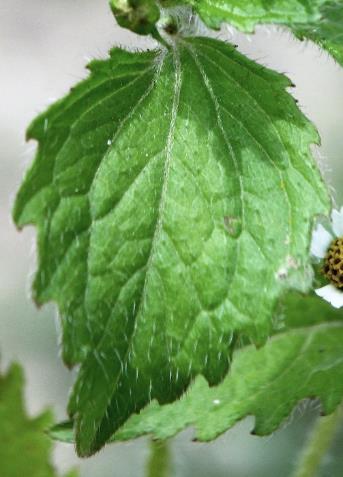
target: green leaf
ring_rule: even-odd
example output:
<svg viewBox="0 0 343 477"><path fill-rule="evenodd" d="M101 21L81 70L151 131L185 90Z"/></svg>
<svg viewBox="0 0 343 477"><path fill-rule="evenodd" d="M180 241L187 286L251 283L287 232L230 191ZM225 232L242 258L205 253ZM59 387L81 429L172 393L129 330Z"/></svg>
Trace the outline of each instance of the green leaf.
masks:
<svg viewBox="0 0 343 477"><path fill-rule="evenodd" d="M310 40L316 43L328 52L343 66L343 0L308 0L304 1L298 0L272 0L267 2L262 0L165 0L165 5L176 4L191 4L208 26L212 28L219 28L222 22L228 23L242 31L252 33L257 25L274 23L290 28L298 38Z"/></svg>
<svg viewBox="0 0 343 477"><path fill-rule="evenodd" d="M249 60L229 45L211 39L194 38L179 41L172 48L136 54L114 48L108 61L91 63L91 76L81 83L65 98L35 120L29 129L28 136L39 141L37 156L18 194L14 214L18 226L34 223L38 230L39 266L33 288L36 302L57 301L62 316L63 355L67 365L82 363L69 405L69 412L76 422L76 438L79 455L88 455L99 449L133 412L137 412L155 397L162 404L177 399L197 374L203 374L210 384L216 384L226 375L235 338L243 334L258 344L264 343L271 330L271 317L278 297L289 287L305 288L312 282L308 267L308 252L312 220L316 214L328 212L329 202L326 189L309 150L311 144L318 141L317 132L298 109L294 100L284 89L292 85L288 79Z"/></svg>
<svg viewBox="0 0 343 477"><path fill-rule="evenodd" d="M157 402L152 403L138 415L132 416L123 427L112 437L112 441L129 440L148 433L159 439L164 439L172 436L190 426L195 427L195 435L198 440L205 441L211 440L230 428L238 421L249 415L255 416L254 433L260 435L270 434L277 429L299 401L308 398L320 398L324 415L333 412L343 398L343 310L334 309L316 297L303 298L292 294L286 301L285 310L286 324L296 327L275 335L263 348L257 349L252 346L245 347L235 352L230 373L218 387L209 387L203 377L197 377L187 394L179 401L169 405L159 406ZM66 442L73 442L72 423L64 423L51 429L52 438Z"/></svg>
<svg viewBox="0 0 343 477"><path fill-rule="evenodd" d="M335 309L331 304L315 295L304 296L294 292L288 294L279 308L278 313L279 318L277 319L285 326L286 330L290 330L301 327L309 327L314 325L318 325L322 323L330 323L343 319L343 309Z"/></svg>
<svg viewBox="0 0 343 477"><path fill-rule="evenodd" d="M268 24L273 23L287 25L295 23L306 23L318 20L320 19L320 6L328 2L325 0L225 0L162 0L162 4L190 4L208 26L215 29L220 28L221 23L225 22L230 24L242 31L247 32L253 32L257 24Z"/></svg>
<svg viewBox="0 0 343 477"><path fill-rule="evenodd" d="M155 402L140 415L131 417L124 428L115 435L115 440L127 440L146 433L151 433L157 438L167 438L189 426L196 427L196 439L204 441L211 440L231 427L239 420L250 415L255 416L254 434L267 435L276 430L301 399L317 397L321 399L324 415L333 412L343 398L343 355L342 351L343 333L343 321L335 323L318 325L310 328L299 329L275 336L262 348L257 350L253 347L248 347L234 356L231 372L221 385L211 389L202 377L198 377L188 394L178 402L161 407Z"/></svg>
<svg viewBox="0 0 343 477"><path fill-rule="evenodd" d="M342 67L343 65L343 1L328 2L321 8L321 20L302 25L294 25L293 30L294 32L299 38L311 40L330 53Z"/></svg>
<svg viewBox="0 0 343 477"><path fill-rule="evenodd" d="M28 475L35 477L53 477L57 475L51 463L51 458L52 444L50 439L46 436L45 431L52 425L53 419L50 411L46 411L34 418L28 418L24 410L23 395L23 376L22 371L19 365L13 364L4 376L0 374L0 473L1 477L22 477ZM76 471L72 471L65 477L77 477Z"/></svg>

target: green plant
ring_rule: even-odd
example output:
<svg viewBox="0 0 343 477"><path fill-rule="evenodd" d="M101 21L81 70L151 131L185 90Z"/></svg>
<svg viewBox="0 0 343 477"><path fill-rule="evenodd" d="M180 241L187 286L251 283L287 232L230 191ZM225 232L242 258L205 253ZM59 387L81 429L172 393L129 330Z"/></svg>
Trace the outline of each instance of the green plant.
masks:
<svg viewBox="0 0 343 477"><path fill-rule="evenodd" d="M153 35L157 42L156 50L135 53L114 47L108 59L89 63L90 76L40 116L29 127L27 137L39 141L36 158L20 187L14 209L14 220L19 227L35 223L38 233L38 270L32 287L36 303L57 302L61 316L63 359L68 366L80 366L68 407L71 421L51 429L52 436L75 442L79 456L90 456L110 440L130 439L147 432L163 439L194 423L200 440L212 439L249 413L256 416L256 433L265 434L275 430L301 398L320 397L325 414L333 412L343 399L342 315L310 292L335 274L329 299L338 307L342 305L343 251L339 239L331 259L326 258L327 276L321 275L321 260L310 256L310 243L315 221L320 215L324 222L331 212L331 200L309 147L320 142L315 128L303 115L287 89L293 86L289 79L254 62L238 52L235 46L214 39L201 21L214 30L224 21L249 34L259 23L275 23L290 29L298 39L314 41L343 65L343 5L342 1L182 0L110 0L111 8L119 24L137 33ZM334 236L343 236L342 215L334 213Z"/></svg>
<svg viewBox="0 0 343 477"><path fill-rule="evenodd" d="M51 457L52 443L45 434L46 429L53 424L53 417L49 409L32 419L27 416L24 408L23 387L23 373L21 367L17 364L12 364L5 376L0 374L0 437L2 444L0 448L0 468L2 477L23 477L29 471L31 476L36 477L56 477L57 475L51 462ZM71 471L64 477L77 477L78 475L76 471Z"/></svg>

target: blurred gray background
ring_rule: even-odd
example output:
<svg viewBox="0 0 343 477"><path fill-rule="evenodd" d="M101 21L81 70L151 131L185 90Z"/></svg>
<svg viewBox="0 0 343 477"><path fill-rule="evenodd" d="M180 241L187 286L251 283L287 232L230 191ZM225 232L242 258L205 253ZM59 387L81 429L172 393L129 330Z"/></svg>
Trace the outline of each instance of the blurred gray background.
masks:
<svg viewBox="0 0 343 477"><path fill-rule="evenodd" d="M0 333L1 366L4 370L13 359L24 365L27 383L26 394L28 411L33 415L49 405L53 408L57 420L65 418L65 408L73 375L61 363L55 324L57 312L51 304L38 311L30 301L29 287L35 266L34 230L29 228L19 234L11 222L10 212L14 196L24 171L33 158L35 144L24 142L25 128L34 116L54 100L67 92L68 88L87 74L83 66L90 58L104 58L109 48L115 44L142 49L151 44L149 40L120 29L116 26L105 0L0 0L0 212L0 302L1 310ZM292 93L296 96L302 109L317 126L322 138L322 147L314 153L333 189L334 196L339 205L343 204L342 178L343 134L343 71L330 58L315 47L294 40L289 33L279 29L262 27L249 39L224 27L219 36L239 44L239 49L250 57L289 75L297 87ZM186 431L172 441L173 477L260 477L289 476L301 449L319 411L318 405L305 403L300 405L280 431L267 438L254 437L249 434L254 422L250 417L211 444L191 443L192 430ZM81 461L76 457L72 446L56 444L54 462L61 472L74 465L79 466L81 477L143 477L148 450L148 439L141 439L131 443L111 445L94 457ZM321 477L339 477L343 475L343 432L338 437L321 469Z"/></svg>

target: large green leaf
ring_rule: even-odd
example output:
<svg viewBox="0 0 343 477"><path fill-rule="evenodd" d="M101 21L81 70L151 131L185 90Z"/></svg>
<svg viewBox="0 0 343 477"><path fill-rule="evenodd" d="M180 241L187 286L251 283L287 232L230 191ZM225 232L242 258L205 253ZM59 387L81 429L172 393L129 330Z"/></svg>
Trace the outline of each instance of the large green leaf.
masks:
<svg viewBox="0 0 343 477"><path fill-rule="evenodd" d="M53 421L51 413L47 411L32 419L27 416L24 409L23 396L23 378L22 371L19 365L13 364L4 376L0 374L0 473L1 477L21 477L25 476L40 477L54 477L56 474L51 462L52 443L44 432L51 426ZM72 471L65 477L76 477L77 473Z"/></svg>
<svg viewBox="0 0 343 477"><path fill-rule="evenodd" d="M317 297L309 297L303 298L293 295L288 298L285 308L285 325L294 327L275 335L261 350L249 345L235 352L231 372L219 386L210 388L202 376L197 378L187 394L176 403L160 406L155 401L138 415L132 416L123 427L112 437L111 441L129 440L148 433L161 440L170 437L189 426L194 426L196 438L205 441L213 439L230 428L239 420L249 415L255 416L254 433L261 435L269 434L276 430L300 400L307 398L320 398L324 414L331 413L343 399L343 310L334 309ZM52 429L51 435L58 440L73 442L72 423L63 423Z"/></svg>
<svg viewBox="0 0 343 477"><path fill-rule="evenodd" d="M114 48L108 61L91 63L91 76L32 123L27 136L39 140L37 157L25 179L16 201L14 216L19 227L33 222L38 228L39 269L34 282L34 297L39 304L55 299L62 315L64 360L70 365L82 362L69 406L70 415L76 420L77 451L83 456L95 452L132 413L138 411L155 397L160 403L172 401L184 391L194 376L202 373L211 384L219 382L227 372L233 342L240 333L261 345L271 331L271 317L277 299L287 287L305 287L312 281L307 266L311 225L314 215L328 212L328 194L308 149L318 138L316 131L298 109L294 99L284 90L291 85L288 79L249 60L229 45L211 39L195 38L178 41L171 50L133 53Z"/></svg>

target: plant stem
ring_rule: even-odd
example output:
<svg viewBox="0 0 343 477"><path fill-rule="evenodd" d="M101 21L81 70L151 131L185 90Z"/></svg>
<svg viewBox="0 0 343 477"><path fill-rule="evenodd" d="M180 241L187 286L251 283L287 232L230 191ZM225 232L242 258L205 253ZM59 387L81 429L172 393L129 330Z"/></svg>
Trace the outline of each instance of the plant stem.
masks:
<svg viewBox="0 0 343 477"><path fill-rule="evenodd" d="M169 51L171 47L170 46L161 35L156 27L156 25L152 30L151 32L151 36L157 41L161 44L165 46Z"/></svg>
<svg viewBox="0 0 343 477"><path fill-rule="evenodd" d="M168 477L170 470L170 452L169 445L168 441L157 441L151 440L150 445L150 456L148 461L146 471L147 469L146 476L149 477Z"/></svg>
<svg viewBox="0 0 343 477"><path fill-rule="evenodd" d="M320 417L314 427L304 451L300 457L296 470L293 475L293 477L315 477L317 474L321 463L332 443L336 433L342 423L343 411L343 405L341 404L333 414L325 417Z"/></svg>

